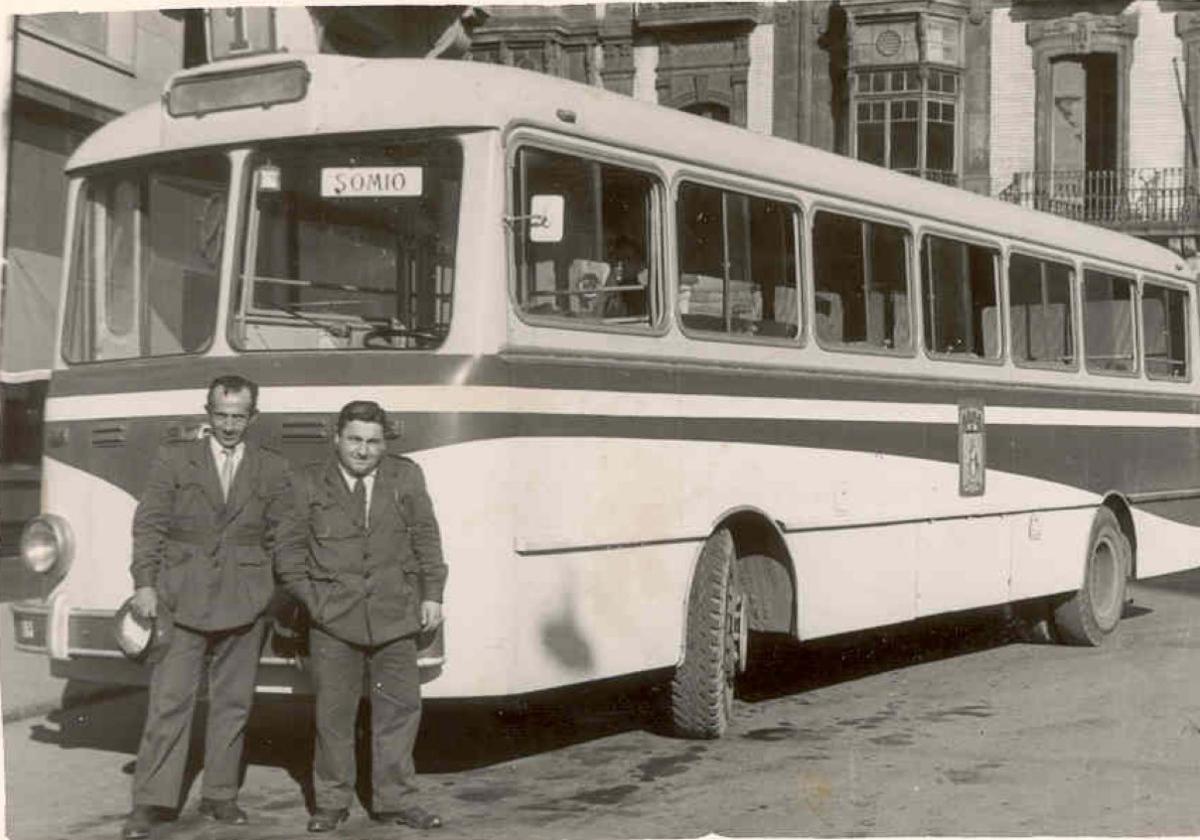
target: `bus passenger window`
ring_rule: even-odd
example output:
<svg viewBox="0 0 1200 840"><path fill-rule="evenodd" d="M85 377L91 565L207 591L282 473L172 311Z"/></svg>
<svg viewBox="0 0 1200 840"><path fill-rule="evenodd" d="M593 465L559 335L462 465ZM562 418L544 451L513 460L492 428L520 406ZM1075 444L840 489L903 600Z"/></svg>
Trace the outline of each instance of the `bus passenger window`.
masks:
<svg viewBox="0 0 1200 840"><path fill-rule="evenodd" d="M995 250L937 236L925 236L922 246L922 263L924 290L923 306L925 347L930 354L973 359L999 359L1001 352L1001 329L996 278L996 263L999 256Z"/></svg>
<svg viewBox="0 0 1200 840"><path fill-rule="evenodd" d="M819 344L827 348L909 353L912 347L906 232L900 228L825 211L815 213L812 231L815 301L815 332Z"/></svg>
<svg viewBox="0 0 1200 840"><path fill-rule="evenodd" d="M1188 294L1184 290L1146 282L1141 296L1142 328L1146 373L1149 378L1183 381L1190 378L1188 367L1188 338L1189 334L1188 313Z"/></svg>
<svg viewBox="0 0 1200 840"><path fill-rule="evenodd" d="M1133 313L1133 279L1096 270L1085 270L1083 289L1084 348L1087 371L1104 374L1136 372Z"/></svg>
<svg viewBox="0 0 1200 840"><path fill-rule="evenodd" d="M1010 258L1008 270L1009 294L1009 321L1012 357L1015 365L1029 367L1075 368L1076 364L1072 292L1073 269L1067 265L1015 253Z"/></svg>
<svg viewBox="0 0 1200 840"><path fill-rule="evenodd" d="M576 326L649 328L660 322L656 256L652 234L657 181L644 172L560 153L525 147L518 152L512 205L518 210L510 224L516 267L514 302L521 313L539 319L545 318ZM536 242L528 226L535 194L563 197L563 232L560 240Z"/></svg>
<svg viewBox="0 0 1200 840"><path fill-rule="evenodd" d="M687 183L681 186L677 206L679 267L678 306L681 325L688 331L791 340L799 334L795 224L795 210L783 203L700 185Z"/></svg>

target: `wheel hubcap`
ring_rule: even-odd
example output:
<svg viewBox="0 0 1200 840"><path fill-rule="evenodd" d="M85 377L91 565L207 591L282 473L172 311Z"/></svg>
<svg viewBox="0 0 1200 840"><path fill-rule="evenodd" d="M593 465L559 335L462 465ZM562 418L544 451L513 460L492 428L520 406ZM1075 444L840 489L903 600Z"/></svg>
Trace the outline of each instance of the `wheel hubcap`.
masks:
<svg viewBox="0 0 1200 840"><path fill-rule="evenodd" d="M1120 578L1123 572L1118 553L1110 540L1106 537L1100 540L1094 548L1089 571L1090 578L1089 587L1093 612L1102 625L1107 629L1119 619L1120 603Z"/></svg>

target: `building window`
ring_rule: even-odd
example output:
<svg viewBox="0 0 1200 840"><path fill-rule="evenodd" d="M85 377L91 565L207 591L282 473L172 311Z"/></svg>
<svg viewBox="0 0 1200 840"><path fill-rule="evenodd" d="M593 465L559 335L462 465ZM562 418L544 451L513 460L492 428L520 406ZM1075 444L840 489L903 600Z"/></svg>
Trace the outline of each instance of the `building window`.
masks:
<svg viewBox="0 0 1200 840"><path fill-rule="evenodd" d="M51 41L83 54L102 58L126 67L132 67L134 60L136 13L62 12L20 16L20 26L22 30L41 39Z"/></svg>
<svg viewBox="0 0 1200 840"><path fill-rule="evenodd" d="M856 74L855 94L856 136L856 155L859 160L949 183L956 183L957 159L956 152L959 80L956 74L948 71L929 71L923 84L918 68L904 70L864 71Z"/></svg>
<svg viewBox="0 0 1200 840"><path fill-rule="evenodd" d="M1055 200L1078 201L1112 196L1113 186L1084 178L1083 172L1112 172L1126 168L1128 159L1130 76L1138 27L1137 14L1105 15L1079 12L1068 17L1033 21L1027 24L1026 40L1032 49L1036 81L1035 106L1037 111L1035 161L1038 172L1052 173L1045 187Z"/></svg>
<svg viewBox="0 0 1200 840"><path fill-rule="evenodd" d="M926 16L903 19L856 22L851 47L851 112L853 120L854 156L866 162L952 184L957 184L961 78L961 25L958 20Z"/></svg>

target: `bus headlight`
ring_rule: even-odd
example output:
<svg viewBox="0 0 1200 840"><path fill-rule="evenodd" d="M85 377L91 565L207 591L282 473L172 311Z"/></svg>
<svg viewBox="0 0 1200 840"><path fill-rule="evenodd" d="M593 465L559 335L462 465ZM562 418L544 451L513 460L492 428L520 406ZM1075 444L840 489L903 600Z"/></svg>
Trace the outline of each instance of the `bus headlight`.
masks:
<svg viewBox="0 0 1200 840"><path fill-rule="evenodd" d="M20 543L21 559L30 570L38 574L47 574L53 571L62 576L68 569L73 555L73 543L69 526L64 518L51 514L43 514L34 518L27 523L23 530Z"/></svg>

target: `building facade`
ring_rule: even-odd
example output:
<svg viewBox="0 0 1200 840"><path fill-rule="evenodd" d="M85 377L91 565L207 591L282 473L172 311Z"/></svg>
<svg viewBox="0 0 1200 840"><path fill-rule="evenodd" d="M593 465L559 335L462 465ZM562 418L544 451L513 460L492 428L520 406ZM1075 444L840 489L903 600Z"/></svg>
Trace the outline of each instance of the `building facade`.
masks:
<svg viewBox="0 0 1200 840"><path fill-rule="evenodd" d="M63 169L70 154L89 133L125 111L158 98L165 79L182 65L184 56L184 17L156 12L58 13L17 17L15 27L8 158L8 193L6 229L6 266L0 360L0 390L3 396L0 443L0 464L35 465L40 454L41 409L51 356L52 331L58 296L65 225L66 184ZM14 515L11 495L5 520Z"/></svg>
<svg viewBox="0 0 1200 840"><path fill-rule="evenodd" d="M1197 250L1197 115L1200 111L1200 7L1186 0L821 0L817 2L765 4L656 3L558 7L497 7L472 34L467 58L547 72L815 146L908 173L1154 239L1190 256Z"/></svg>

